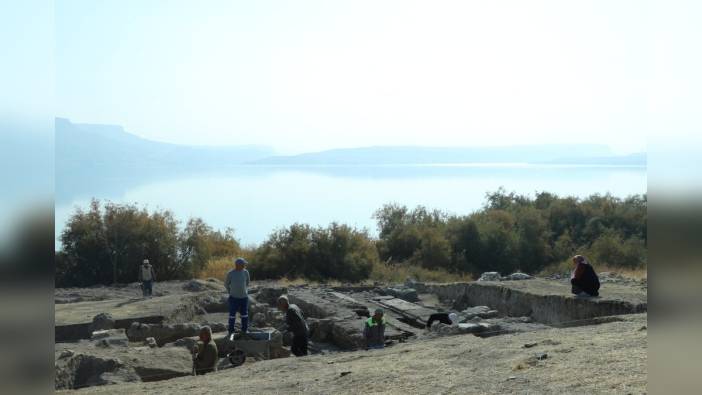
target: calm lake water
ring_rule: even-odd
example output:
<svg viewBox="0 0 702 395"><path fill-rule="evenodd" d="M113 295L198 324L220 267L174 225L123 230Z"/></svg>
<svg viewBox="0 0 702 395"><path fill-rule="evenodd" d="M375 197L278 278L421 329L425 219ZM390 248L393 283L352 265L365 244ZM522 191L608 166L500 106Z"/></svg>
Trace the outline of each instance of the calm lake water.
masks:
<svg viewBox="0 0 702 395"><path fill-rule="evenodd" d="M485 194L503 187L509 191L533 195L535 191L546 191L558 194L584 197L594 193L610 193L619 197L647 192L647 173L645 167L610 167L509 164L461 164L457 165L281 167L243 166L223 171L184 175L180 174L143 176L134 174L73 180L57 180L56 207L56 230L57 238L76 207L87 208L92 197L113 202L137 203L151 209L169 209L183 222L193 216L200 217L213 227L221 229L232 226L238 239L245 244L260 243L274 230L297 222L315 225L326 225L334 221L368 229L374 235L378 234L372 214L385 203L395 202L412 207L422 205L456 214L467 214L480 208L485 203ZM70 187L80 184L80 188Z"/></svg>

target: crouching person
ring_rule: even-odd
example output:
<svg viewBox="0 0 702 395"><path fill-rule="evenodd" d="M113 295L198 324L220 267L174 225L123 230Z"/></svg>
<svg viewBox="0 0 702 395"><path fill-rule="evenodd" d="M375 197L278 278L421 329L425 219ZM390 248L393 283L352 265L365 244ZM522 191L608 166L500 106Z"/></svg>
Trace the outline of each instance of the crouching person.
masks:
<svg viewBox="0 0 702 395"><path fill-rule="evenodd" d="M302 312L299 307L294 304L290 304L288 298L284 295L278 298L277 303L277 308L285 314L285 326L284 330L293 333L291 352L298 357L308 355L308 343L309 329Z"/></svg>
<svg viewBox="0 0 702 395"><path fill-rule="evenodd" d="M577 255L573 257L573 263L576 265L571 275L572 293L578 296L598 296L600 285L599 279L593 267L585 257L581 255Z"/></svg>
<svg viewBox="0 0 702 395"><path fill-rule="evenodd" d="M363 335L366 343L366 349L383 349L385 345L385 332L386 322L384 316L384 311L379 308L374 311L373 316L367 319L364 325Z"/></svg>
<svg viewBox="0 0 702 395"><path fill-rule="evenodd" d="M193 371L194 375L201 375L212 372L217 371L218 351L216 344L212 339L212 332L210 326L203 326L200 330L199 336L200 340L197 345L193 349Z"/></svg>
<svg viewBox="0 0 702 395"><path fill-rule="evenodd" d="M448 325L454 325L458 324L458 317L456 313L448 313L444 312L442 313L435 313L430 315L427 321L426 325L426 329L430 329L432 325L435 321Z"/></svg>

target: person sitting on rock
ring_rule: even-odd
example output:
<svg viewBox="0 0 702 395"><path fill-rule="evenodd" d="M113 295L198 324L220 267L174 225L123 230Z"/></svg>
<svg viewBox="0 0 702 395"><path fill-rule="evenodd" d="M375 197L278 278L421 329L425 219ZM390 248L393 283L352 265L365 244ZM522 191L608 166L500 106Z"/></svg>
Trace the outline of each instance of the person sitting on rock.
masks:
<svg viewBox="0 0 702 395"><path fill-rule="evenodd" d="M366 320L364 324L363 334L366 344L366 349L383 349L385 345L385 331L386 323L383 309L379 308L374 311L374 315Z"/></svg>
<svg viewBox="0 0 702 395"><path fill-rule="evenodd" d="M577 255L572 258L575 267L571 275L572 293L578 296L598 296L599 294L600 283L597 275L593 267L585 257L581 255Z"/></svg>
<svg viewBox="0 0 702 395"><path fill-rule="evenodd" d="M250 282L249 272L245 268L248 262L243 258L237 258L235 261L235 268L229 271L224 284L229 296L228 300L229 308L228 331L230 339L234 333L237 311L240 315L241 319L241 333L246 334L248 327L248 293L247 288Z"/></svg>
<svg viewBox="0 0 702 395"><path fill-rule="evenodd" d="M142 283L142 287L143 297L152 296L153 284L155 280L155 276L153 268L148 259L144 259L142 264L138 273L138 280Z"/></svg>
<svg viewBox="0 0 702 395"><path fill-rule="evenodd" d="M309 328L304 318L304 316L301 310L297 305L289 303L289 299L284 294L277 299L277 308L285 314L285 326L284 330L292 333L293 337L291 347L291 352L298 357L308 355L308 344Z"/></svg>
<svg viewBox="0 0 702 395"><path fill-rule="evenodd" d="M193 349L193 369L195 375L201 375L212 372L217 371L218 351L216 344L212 339L212 332L210 326L203 326L200 330L199 336L200 340Z"/></svg>
<svg viewBox="0 0 702 395"><path fill-rule="evenodd" d="M426 324L426 329L430 329L434 321L438 321L441 323L448 325L453 325L458 323L458 317L456 313L449 313L443 312L441 313L437 313L431 314Z"/></svg>

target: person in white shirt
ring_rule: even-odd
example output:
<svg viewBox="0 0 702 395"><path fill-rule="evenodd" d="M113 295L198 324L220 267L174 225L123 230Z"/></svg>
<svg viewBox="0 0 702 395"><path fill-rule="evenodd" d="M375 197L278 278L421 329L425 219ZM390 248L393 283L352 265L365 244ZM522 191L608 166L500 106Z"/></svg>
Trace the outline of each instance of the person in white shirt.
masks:
<svg viewBox="0 0 702 395"><path fill-rule="evenodd" d="M153 283L155 280L155 276L153 267L150 263L148 259L144 259L142 264L139 269L138 278L142 285L143 297L151 297L153 289Z"/></svg>

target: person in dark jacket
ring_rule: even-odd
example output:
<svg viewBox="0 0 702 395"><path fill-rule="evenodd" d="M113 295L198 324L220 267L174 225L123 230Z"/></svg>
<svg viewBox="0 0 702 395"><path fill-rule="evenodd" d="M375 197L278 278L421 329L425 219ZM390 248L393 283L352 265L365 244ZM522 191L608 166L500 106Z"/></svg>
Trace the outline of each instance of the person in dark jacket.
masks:
<svg viewBox="0 0 702 395"><path fill-rule="evenodd" d="M448 325L453 325L458 323L458 317L456 313L447 313L437 313L431 314L426 324L426 329L430 329L434 321L438 321L441 323Z"/></svg>
<svg viewBox="0 0 702 395"><path fill-rule="evenodd" d="M195 375L201 375L212 372L217 371L218 351L216 344L212 339L212 332L210 326L203 326L200 330L199 336L200 340L197 345L193 349L193 370Z"/></svg>
<svg viewBox="0 0 702 395"><path fill-rule="evenodd" d="M300 308L294 304L290 304L288 299L285 295L278 297L277 306L279 310L285 313L285 331L290 331L293 335L291 348L291 352L298 357L308 355L308 343L309 329L302 312Z"/></svg>
<svg viewBox="0 0 702 395"><path fill-rule="evenodd" d="M383 309L379 308L375 310L374 315L366 320L364 324L363 335L366 342L366 349L383 349L385 345L385 331L386 323Z"/></svg>
<svg viewBox="0 0 702 395"><path fill-rule="evenodd" d="M600 283L597 275L593 267L584 256L580 255L573 256L573 263L576 265L571 275L572 293L578 296L598 296L599 294Z"/></svg>

